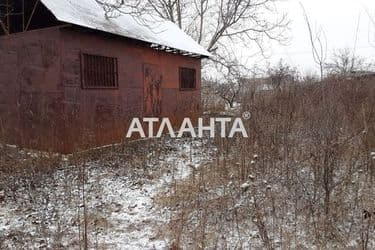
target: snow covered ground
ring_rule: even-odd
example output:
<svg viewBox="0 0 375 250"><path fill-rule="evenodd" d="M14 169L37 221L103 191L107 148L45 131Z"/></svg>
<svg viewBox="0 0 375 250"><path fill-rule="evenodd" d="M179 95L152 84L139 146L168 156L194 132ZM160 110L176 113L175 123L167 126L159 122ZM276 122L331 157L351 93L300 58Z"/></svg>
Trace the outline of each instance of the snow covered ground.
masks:
<svg viewBox="0 0 375 250"><path fill-rule="evenodd" d="M167 191L170 185L189 176L193 168L199 167L202 162L207 162L215 153L215 149L208 141L202 140L180 139L182 140L166 140L149 143L140 143L132 150L119 151L103 158L81 162L76 166L72 160L63 159L60 167L56 171L44 173L36 173L25 176L11 176L6 179L2 178L0 184L0 190L3 194L0 204L0 249L20 249L61 248L78 249L84 245L86 231L89 248L100 249L167 249L171 243L162 229L172 217L171 212L167 207L159 207L153 199Z"/></svg>
<svg viewBox="0 0 375 250"><path fill-rule="evenodd" d="M247 174L241 179L241 160L237 150L224 157L211 141L194 139L165 139L137 142L124 146L120 145L87 152L80 156L49 156L39 152L25 151L12 147L2 148L0 162L0 249L84 249L86 237L88 249L169 249L174 246L190 249L201 248L203 243L206 249L264 249L266 241L274 249L357 249L367 237L369 249L374 246L373 219L363 218L363 209L373 212L374 187L367 184L367 177L362 166L354 169L343 187L345 191L336 191L331 196L333 205L344 199L339 208L333 207L336 215L340 211L343 215L337 217L331 234L339 240L327 242L326 247L319 247L313 234L316 226L322 225L324 217L316 217L317 222L311 221L310 210L321 211L321 204L311 197L313 190L310 165L297 162L290 166L299 182L287 180L278 167L266 172L261 164L266 157L258 152L248 153L246 160ZM345 171L336 171L335 179L345 179ZM2 174L7 163L12 173ZM374 157L375 153L371 152L369 157ZM303 188L297 188L301 182Z"/></svg>

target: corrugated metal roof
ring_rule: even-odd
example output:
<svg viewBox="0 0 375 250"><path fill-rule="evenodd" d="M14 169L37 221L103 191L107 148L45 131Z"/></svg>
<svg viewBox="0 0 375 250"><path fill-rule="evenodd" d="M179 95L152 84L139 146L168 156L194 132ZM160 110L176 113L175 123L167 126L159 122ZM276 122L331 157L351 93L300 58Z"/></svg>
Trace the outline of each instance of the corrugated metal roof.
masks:
<svg viewBox="0 0 375 250"><path fill-rule="evenodd" d="M151 25L146 25L146 21L138 21L130 15L125 14L115 18L106 18L103 8L94 0L40 0L52 13L59 21L65 22L92 29L110 33L151 43L153 48L162 49L169 51L178 51L183 54L192 54L209 57L211 54L173 23L168 21L155 22L154 19Z"/></svg>

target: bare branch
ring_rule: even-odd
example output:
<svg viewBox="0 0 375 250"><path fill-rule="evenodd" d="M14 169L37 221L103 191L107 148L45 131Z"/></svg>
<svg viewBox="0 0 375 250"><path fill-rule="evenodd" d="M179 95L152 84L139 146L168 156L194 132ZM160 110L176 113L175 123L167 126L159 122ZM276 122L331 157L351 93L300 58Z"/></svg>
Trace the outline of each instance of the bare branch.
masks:
<svg viewBox="0 0 375 250"><path fill-rule="evenodd" d="M365 10L369 18L370 22L373 27L374 29L375 27L375 19L374 17L366 7ZM368 39L370 44L374 47L375 47L375 42L371 39L375 39L374 38L370 38L371 35L369 30L369 39Z"/></svg>
<svg viewBox="0 0 375 250"><path fill-rule="evenodd" d="M325 62L327 58L327 52L328 48L326 36L324 31L321 26L319 30L314 32L311 25L309 18L305 9L302 3L300 1L300 6L301 6L306 24L308 29L310 42L311 44L312 49L312 53L314 61L318 66L320 70L320 76L321 80L322 80L324 76L324 72Z"/></svg>

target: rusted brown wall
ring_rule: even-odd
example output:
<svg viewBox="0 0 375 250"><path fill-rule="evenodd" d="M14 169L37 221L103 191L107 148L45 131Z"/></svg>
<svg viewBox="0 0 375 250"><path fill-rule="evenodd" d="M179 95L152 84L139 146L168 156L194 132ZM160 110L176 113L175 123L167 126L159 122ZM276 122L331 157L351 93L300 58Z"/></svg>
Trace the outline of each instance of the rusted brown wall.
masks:
<svg viewBox="0 0 375 250"><path fill-rule="evenodd" d="M1 137L7 142L35 148L49 149L52 144L57 148L61 137L60 134L59 119L62 115L62 105L63 97L60 89L58 85L60 68L60 31L55 27L42 30L37 30L25 33L19 33L0 37L0 105Z"/></svg>
<svg viewBox="0 0 375 250"><path fill-rule="evenodd" d="M161 93L161 117L169 117L176 125L184 116L197 117L200 112L200 71L201 65L200 60L157 51L141 46L136 42L106 35L63 28L55 28L48 29L0 37L0 50L5 56L0 57L0 82L1 90L0 113L7 141L35 148L48 149L55 151L66 152L119 142L125 137L127 127L132 117L143 117L145 108L144 99L144 65L155 65L159 70L162 76ZM87 53L118 58L119 76L119 90L100 89L96 90L81 88L80 64L80 53ZM197 69L197 91L179 91L179 67L191 67ZM13 86L9 88L2 87L8 85Z"/></svg>

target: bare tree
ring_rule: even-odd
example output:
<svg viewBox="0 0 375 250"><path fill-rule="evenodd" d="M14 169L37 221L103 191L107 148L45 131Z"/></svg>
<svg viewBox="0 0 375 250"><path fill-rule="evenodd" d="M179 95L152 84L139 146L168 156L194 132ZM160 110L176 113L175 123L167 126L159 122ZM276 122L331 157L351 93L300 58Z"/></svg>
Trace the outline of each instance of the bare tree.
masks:
<svg viewBox="0 0 375 250"><path fill-rule="evenodd" d="M366 71L370 69L371 65L363 58L355 55L350 49L346 48L347 49L342 49L335 52L334 53L332 57L331 62L328 63L326 67L328 73L331 75L347 76L355 72L360 71Z"/></svg>
<svg viewBox="0 0 375 250"><path fill-rule="evenodd" d="M107 12L115 12L119 14L137 10L140 16L149 14L175 23L182 29L190 35L216 57L214 63L220 62L221 65L231 67L231 72L235 68L233 65L241 61L237 53L234 56L230 48L235 48L238 53L238 47L245 48L252 48L255 46L263 53L268 40L283 42L287 39L286 31L289 22L286 15L278 13L275 3L278 0L148 0L144 1L136 0L125 1L121 0L95 0L103 6ZM241 63L241 69L245 63Z"/></svg>
<svg viewBox="0 0 375 250"><path fill-rule="evenodd" d="M287 64L281 60L280 60L277 66L272 68L269 68L267 74L269 78L271 85L277 89L281 89L283 85L294 83L297 79L297 69L294 68Z"/></svg>
<svg viewBox="0 0 375 250"><path fill-rule="evenodd" d="M312 53L314 61L318 66L320 71L320 76L321 80L322 80L324 76L324 72L325 64L327 57L327 41L325 33L322 27L314 31L313 29L307 13L302 3L300 3L301 7L303 11L304 18L308 29L310 42L311 44L312 49Z"/></svg>
<svg viewBox="0 0 375 250"><path fill-rule="evenodd" d="M240 93L241 88L242 84L241 80L237 79L238 80L232 80L222 84L219 86L218 87L216 91L216 94L220 97L228 104L230 108L234 108L234 105Z"/></svg>

